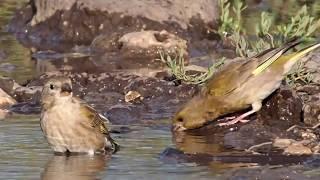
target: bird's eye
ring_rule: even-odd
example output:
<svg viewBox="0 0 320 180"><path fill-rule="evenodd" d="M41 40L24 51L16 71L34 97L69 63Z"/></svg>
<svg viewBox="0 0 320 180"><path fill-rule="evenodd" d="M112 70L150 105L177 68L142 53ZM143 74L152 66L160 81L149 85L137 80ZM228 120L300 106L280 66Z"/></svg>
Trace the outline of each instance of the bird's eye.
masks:
<svg viewBox="0 0 320 180"><path fill-rule="evenodd" d="M50 89L53 90L54 89L54 85L52 84L50 84Z"/></svg>
<svg viewBox="0 0 320 180"><path fill-rule="evenodd" d="M182 117L178 117L177 120L179 122L183 122L183 118Z"/></svg>

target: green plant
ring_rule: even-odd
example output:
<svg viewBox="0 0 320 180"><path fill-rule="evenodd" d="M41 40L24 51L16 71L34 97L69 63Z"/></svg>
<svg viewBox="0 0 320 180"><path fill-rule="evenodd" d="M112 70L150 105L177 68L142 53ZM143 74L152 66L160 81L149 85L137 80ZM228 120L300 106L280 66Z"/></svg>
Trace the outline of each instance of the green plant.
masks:
<svg viewBox="0 0 320 180"><path fill-rule="evenodd" d="M224 62L225 58L220 59L219 61L208 68L207 72L202 73L198 74L188 74L186 70L185 65L183 54L183 51L180 51L180 53L175 55L174 59L168 54L163 53L165 52L159 51L160 57L162 62L166 63L166 64L169 68L172 74L175 78L184 82L188 84L201 84L203 83L210 78L217 68L221 66Z"/></svg>
<svg viewBox="0 0 320 180"><path fill-rule="evenodd" d="M218 30L218 34L219 33L221 37L226 37L230 31L231 33L233 29L233 19L230 15L230 10L229 12L230 6L230 4L228 0L219 0L220 14L220 22L221 24Z"/></svg>
<svg viewBox="0 0 320 180"><path fill-rule="evenodd" d="M242 25L242 18L241 20L242 12L247 8L241 0L234 0L231 7L231 0L219 0L221 15L220 17L221 25L218 31L222 38L231 40L231 44L235 47L236 54L242 57L250 57L253 55L263 51L266 49L273 48L279 46L293 37L299 37L305 39L311 39L311 36L320 28L320 19L317 19L309 14L307 6L305 5L286 23L274 25L274 16L270 13L266 12L262 12L260 16L260 22L256 26L255 31L256 37L249 40L245 30ZM287 83L291 85L296 82L311 83L313 78L310 72L309 72L304 68L302 63L298 63L297 68L295 68L287 75L286 79ZM313 9L315 9L319 6L314 6ZM234 13L234 17L230 15Z"/></svg>
<svg viewBox="0 0 320 180"><path fill-rule="evenodd" d="M221 0L219 1L221 13L220 17L221 25L218 31L222 38L226 39L227 38L231 40L231 43L235 48L237 55L244 57L248 57L252 55L260 52L266 49L275 47L279 46L290 39L294 37L300 37L306 39L310 38L320 27L320 19L316 20L316 18L308 14L307 6L303 6L294 17L292 17L288 23L284 24L280 24L274 27L273 29L272 25L274 24L274 18L271 14L266 12L262 12L260 18L260 22L257 24L255 29L256 33L256 38L251 38L249 42L245 29L242 27L242 23L241 14L247 8L241 0L235 0L232 7L229 0ZM231 16L230 9L232 9L232 13L234 14L234 17Z"/></svg>
<svg viewBox="0 0 320 180"><path fill-rule="evenodd" d="M320 18L319 20L315 20L315 18L308 14L307 6L305 4L298 12L295 16L291 18L290 22L287 24L278 25L276 30L274 32L281 36L279 37L280 42L276 45L278 45L289 39L293 37L298 37L309 38L320 26Z"/></svg>
<svg viewBox="0 0 320 180"><path fill-rule="evenodd" d="M285 79L286 83L291 86L294 86L297 82L301 82L305 84L309 84L313 82L314 76L304 67L304 63L302 62L298 62L295 68L294 68L288 73L286 78Z"/></svg>

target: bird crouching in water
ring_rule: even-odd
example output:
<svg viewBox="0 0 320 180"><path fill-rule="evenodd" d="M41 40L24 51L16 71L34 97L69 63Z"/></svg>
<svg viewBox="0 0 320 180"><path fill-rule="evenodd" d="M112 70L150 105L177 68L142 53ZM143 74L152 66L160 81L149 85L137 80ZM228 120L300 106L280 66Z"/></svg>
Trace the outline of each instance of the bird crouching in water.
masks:
<svg viewBox="0 0 320 180"><path fill-rule="evenodd" d="M73 97L71 80L69 78L57 76L50 79L46 82L42 90L41 101L42 108L40 122L41 128L51 148L57 153L87 153L91 154L98 153L103 153L107 151L117 152L120 146L112 139L104 122L105 120L103 116L98 113L91 107L84 102L77 98Z"/></svg>
<svg viewBox="0 0 320 180"><path fill-rule="evenodd" d="M241 58L228 64L210 78L199 94L194 97L181 108L176 114L172 121L173 129L177 131L199 128L211 122L216 120L220 117L251 107L253 109L237 117L231 118L232 120L228 122L219 124L220 126L233 124L239 122L246 122L245 118L261 109L263 100L280 87L282 81L285 76L291 69L295 63L309 52L319 47L320 43L316 43L301 50L287 55L283 54L302 42L298 40L293 40L288 42L281 47L274 49L269 49L251 58Z"/></svg>

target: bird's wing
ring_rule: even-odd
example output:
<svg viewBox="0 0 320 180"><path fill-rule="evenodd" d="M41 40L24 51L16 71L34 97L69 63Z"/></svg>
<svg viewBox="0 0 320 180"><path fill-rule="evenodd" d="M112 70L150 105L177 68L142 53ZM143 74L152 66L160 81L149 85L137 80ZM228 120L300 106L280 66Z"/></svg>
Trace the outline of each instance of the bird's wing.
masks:
<svg viewBox="0 0 320 180"><path fill-rule="evenodd" d="M90 127L94 130L97 131L100 133L104 134L105 136L110 142L112 146L113 150L113 152L115 152L119 150L119 145L112 139L108 130L105 124L105 122L108 122L108 119L100 114L94 109L86 103L78 99L75 100L80 101L81 105L81 111L88 121L89 122L84 124L91 126Z"/></svg>
<svg viewBox="0 0 320 180"><path fill-rule="evenodd" d="M255 76L259 74L269 67L272 63L279 59L279 57L283 55L285 52L301 43L302 42L300 39L292 38L294 39L290 40L280 47L266 50L260 53L253 58L256 58L259 62L259 66L251 73Z"/></svg>
<svg viewBox="0 0 320 180"><path fill-rule="evenodd" d="M214 96L222 96L226 95L231 92L235 89L239 87L252 75L251 72L255 69L257 65L257 61L252 61L243 59L239 59L232 62L224 67L219 71L214 74L207 82L202 91L202 93L208 94Z"/></svg>
<svg viewBox="0 0 320 180"><path fill-rule="evenodd" d="M109 134L109 132L105 124L105 121L102 119L100 114L95 111L92 107L85 103L82 103L82 107L81 105L82 110L81 110L84 114L90 121L90 126L97 129L98 130L103 134Z"/></svg>
<svg viewBox="0 0 320 180"><path fill-rule="evenodd" d="M234 90L238 88L243 84L248 81L248 79L258 75L266 69L274 62L284 53L288 50L300 43L300 41L296 40L292 40L282 46L282 47L274 49L269 49L251 58L243 59L239 59L227 65L221 70L214 74L212 78L209 79L202 92L214 96L222 96L226 95L230 93Z"/></svg>

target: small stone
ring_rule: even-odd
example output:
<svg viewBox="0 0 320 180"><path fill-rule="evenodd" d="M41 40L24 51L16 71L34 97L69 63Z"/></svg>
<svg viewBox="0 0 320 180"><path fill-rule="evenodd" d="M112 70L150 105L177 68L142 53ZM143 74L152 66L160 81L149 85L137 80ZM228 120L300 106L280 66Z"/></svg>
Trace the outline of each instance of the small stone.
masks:
<svg viewBox="0 0 320 180"><path fill-rule="evenodd" d="M139 92L135 91L129 91L125 96L125 102L131 102L137 99L138 98L143 98Z"/></svg>
<svg viewBox="0 0 320 180"><path fill-rule="evenodd" d="M320 153L320 145L316 145L318 146L314 146L312 149L313 153Z"/></svg>
<svg viewBox="0 0 320 180"><path fill-rule="evenodd" d="M87 78L88 77L88 73L84 72L82 72L81 75L83 78Z"/></svg>
<svg viewBox="0 0 320 180"><path fill-rule="evenodd" d="M159 50L160 50L173 57L177 54L181 52L185 59L184 63L188 63L187 41L181 38L176 35L163 30L164 31L147 31L131 32L124 35L118 40L118 43L121 44L121 49L122 54L129 57L136 56L141 56L150 58L158 62L162 62L160 60Z"/></svg>
<svg viewBox="0 0 320 180"><path fill-rule="evenodd" d="M40 101L41 92L42 90L42 86L31 86L29 87L19 87L15 89L14 94L14 95L18 102L23 102L32 100L35 101Z"/></svg>
<svg viewBox="0 0 320 180"><path fill-rule="evenodd" d="M314 133L310 132L302 132L301 137L308 140L317 140L317 137Z"/></svg>
<svg viewBox="0 0 320 180"><path fill-rule="evenodd" d="M320 110L319 106L320 100L316 100L318 101L305 102L304 104L305 104L303 109L304 123L307 125L313 126L319 123L320 121Z"/></svg>
<svg viewBox="0 0 320 180"><path fill-rule="evenodd" d="M16 101L4 91L1 89L0 90L0 107L6 106L10 106L16 103Z"/></svg>
<svg viewBox="0 0 320 180"><path fill-rule="evenodd" d="M0 77L0 88L6 92L7 93L11 95L13 94L15 89L19 87L21 87L18 83L14 82L16 81L11 78L7 77Z"/></svg>
<svg viewBox="0 0 320 180"><path fill-rule="evenodd" d="M100 30L102 30L104 28L104 24L100 24L99 29Z"/></svg>
<svg viewBox="0 0 320 180"><path fill-rule="evenodd" d="M312 154L312 153L311 149L305 146L300 143L296 142L298 143L294 143L290 145L285 149L284 154L297 155L305 155Z"/></svg>
<svg viewBox="0 0 320 180"><path fill-rule="evenodd" d="M282 139L278 138L274 140L273 145L275 147L283 149L287 147L293 143L294 142L295 142L294 140L290 139Z"/></svg>
<svg viewBox="0 0 320 180"><path fill-rule="evenodd" d="M1 89L0 90L0 119L4 119L9 112L9 110L7 108L15 104L17 102L14 99Z"/></svg>

